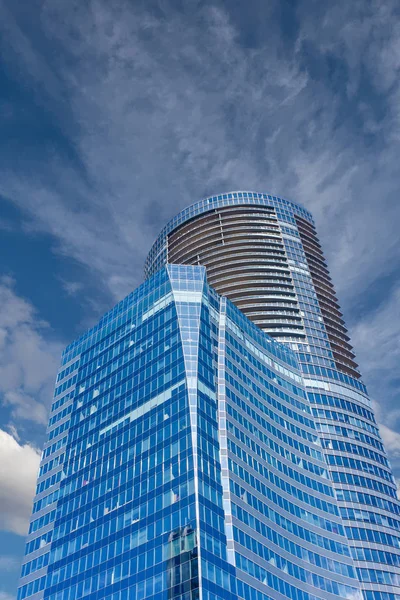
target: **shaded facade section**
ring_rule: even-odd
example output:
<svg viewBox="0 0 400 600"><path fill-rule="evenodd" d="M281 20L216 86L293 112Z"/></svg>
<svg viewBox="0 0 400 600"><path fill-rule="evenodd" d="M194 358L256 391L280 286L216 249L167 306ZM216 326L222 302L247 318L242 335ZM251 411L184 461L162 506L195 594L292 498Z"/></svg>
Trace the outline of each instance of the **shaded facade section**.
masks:
<svg viewBox="0 0 400 600"><path fill-rule="evenodd" d="M228 543L228 558L236 567L238 597L245 599L264 600L283 598L308 600L341 598L356 599L362 598L356 572L319 438L316 431L302 376L294 353L262 332L226 299L222 299L219 318L218 339L218 393L220 420L221 461Z"/></svg>
<svg viewBox="0 0 400 600"><path fill-rule="evenodd" d="M305 219L295 216L300 239L302 243L308 266L318 300L319 305L337 369L346 373L352 377L359 378L358 366L354 360L355 357L339 305L316 232L315 227Z"/></svg>

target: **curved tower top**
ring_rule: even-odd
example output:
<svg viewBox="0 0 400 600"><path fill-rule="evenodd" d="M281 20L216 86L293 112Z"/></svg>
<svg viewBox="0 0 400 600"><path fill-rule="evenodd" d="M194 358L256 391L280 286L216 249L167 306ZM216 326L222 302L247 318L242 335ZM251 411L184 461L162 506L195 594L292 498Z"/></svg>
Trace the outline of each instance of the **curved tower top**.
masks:
<svg viewBox="0 0 400 600"><path fill-rule="evenodd" d="M312 215L298 204L267 194L244 191L228 193L208 198L185 209L167 224L150 250L145 266L147 278L167 263L206 266L208 283L221 295L228 297L242 312L262 330L295 350L302 371L313 416L334 485L358 577L362 584L364 600L399 600L400 566L400 505L396 495L396 487L365 387L361 380L353 351L314 225ZM247 386L243 392L247 399L260 384L254 380L253 366L242 361ZM239 354L233 349L227 365Z"/></svg>
<svg viewBox="0 0 400 600"><path fill-rule="evenodd" d="M146 259L144 271L146 279L159 270L162 266L168 262L168 257L167 246L169 234L181 225L202 214L211 212L224 207L245 205L260 206L267 206L275 208L279 214L282 221L293 222L293 216L296 215L305 219L314 225L312 214L300 205L285 199L265 193L246 191L236 191L209 197L208 197L185 208L169 221L160 233L151 248Z"/></svg>
<svg viewBox="0 0 400 600"><path fill-rule="evenodd" d="M151 248L145 264L145 273L147 278L167 263L200 264L207 268L208 281L218 293L227 297L251 320L272 337L289 343L295 351L301 351L300 357L310 375L325 375L330 378L351 378L353 386L360 377L352 348L317 235L311 213L298 204L272 195L243 191L223 194L207 198L184 209L166 225Z"/></svg>

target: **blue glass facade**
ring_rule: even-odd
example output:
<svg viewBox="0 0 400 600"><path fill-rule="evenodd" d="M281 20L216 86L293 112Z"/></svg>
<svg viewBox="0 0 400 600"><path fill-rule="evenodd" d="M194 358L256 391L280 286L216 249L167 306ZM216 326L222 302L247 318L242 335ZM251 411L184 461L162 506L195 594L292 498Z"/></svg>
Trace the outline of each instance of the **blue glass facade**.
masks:
<svg viewBox="0 0 400 600"><path fill-rule="evenodd" d="M187 208L168 223L155 242L147 258L145 269L147 277L167 262L206 265L209 283L221 294L228 296L245 314L267 333L279 339L294 351L301 370L314 424L321 443L362 592L365 600L398 600L400 596L400 505L397 498L395 482L375 419L371 402L361 378L336 296L316 233L312 215L299 205L278 197L261 193L243 191L223 194L203 200Z"/></svg>
<svg viewBox="0 0 400 600"><path fill-rule="evenodd" d="M205 268L173 265L160 271L106 315L97 326L64 350L41 465L18 598L61 600L105 598L112 600L160 598L186 600L200 598L207 600L250 598L266 600L284 597L304 599L361 598L354 564L299 367L294 352L265 335L226 299L222 299L207 285Z"/></svg>
<svg viewBox="0 0 400 600"><path fill-rule="evenodd" d="M326 277L318 258L310 255L310 245L316 244L304 223L312 224L311 214L290 202L264 195L244 192L207 199L186 210L165 228L153 248L146 264L148 279L101 319L99 323L63 351L41 464L17 600L145 600L285 600L400 600L400 509L390 468L374 418L372 408L326 282L321 285L316 275ZM205 266L167 264L173 246L169 234L210 210L247 205L268 208L266 231L283 278L290 267L296 305L285 325L274 317L271 327L281 342L269 336L226 297L220 296L210 284ZM271 302L271 310L294 293L283 283ZM218 214L224 237L224 253L229 245L229 231ZM301 314L301 328L296 324L295 310ZM268 268L274 268L272 253L268 254ZM332 300L327 317L326 300ZM334 330L331 317L339 324Z"/></svg>

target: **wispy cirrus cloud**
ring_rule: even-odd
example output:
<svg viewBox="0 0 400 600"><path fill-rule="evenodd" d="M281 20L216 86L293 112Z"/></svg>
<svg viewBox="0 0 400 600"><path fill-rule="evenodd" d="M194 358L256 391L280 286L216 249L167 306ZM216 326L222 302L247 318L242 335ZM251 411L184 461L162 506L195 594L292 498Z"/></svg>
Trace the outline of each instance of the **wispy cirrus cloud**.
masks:
<svg viewBox="0 0 400 600"><path fill-rule="evenodd" d="M0 315L0 405L9 410L11 423L16 420L30 421L43 426L47 423L47 414L53 393L53 387L62 346L57 340L52 340L48 325L38 317L34 308L29 302L15 294L13 279L4 276L0 281L0 302L2 309Z"/></svg>
<svg viewBox="0 0 400 600"><path fill-rule="evenodd" d="M334 281L350 327L360 365L375 400L383 438L398 476L400 467L400 419L398 409L399 308L400 220L398 152L400 136L400 10L396 0L361 0L321 3L316 0L227 2L222 0L182 2L150 0L87 0L31 0L27 3L0 1L0 83L0 195L19 209L25 233L50 236L55 250L66 262L82 264L86 277L76 277L76 272L57 275L60 286L70 301L88 294L90 280L95 280L101 297L91 298L93 322L113 299L119 299L141 282L144 258L154 238L167 220L185 206L205 196L233 189L251 189L275 193L301 202L313 212ZM0 403L8 432L0 430L0 527L23 536L26 532L39 457L34 444L26 442L28 428L44 429L61 346L28 299L19 296L11 279L0 279ZM0 229L6 234L16 226L11 217L0 218ZM0 590L0 600L11 600L12 595Z"/></svg>
<svg viewBox="0 0 400 600"><path fill-rule="evenodd" d="M229 189L247 188L269 191L300 201L313 211L336 286L352 329L361 364L373 389L383 377L391 381L393 370L370 365L368 357L381 355L382 344L395 345L395 301L386 310L384 298L392 295L400 265L398 144L400 129L399 31L397 2L336 2L329 6L316 2L297 2L285 24L281 2L255 3L245 16L229 2L190 2L181 11L174 2L82 1L33 3L18 10L12 2L3 1L0 27L8 26L2 41L13 50L8 53L10 71L21 73L53 135L43 135L39 151L28 143L22 153L4 138L0 171L0 193L20 207L33 230L52 234L56 251L85 265L89 275L98 278L106 291L118 299L140 282L145 254L166 220L186 205L206 195ZM374 318L382 311L390 315L384 338ZM393 404L395 382L389 382L385 407ZM76 282L65 289L84 291L84 282Z"/></svg>
<svg viewBox="0 0 400 600"><path fill-rule="evenodd" d="M398 367L400 360L400 287L395 287L374 311L369 312L353 327L353 340L358 357L372 396L374 400L375 413L380 423L380 430L387 451L397 472L400 465L400 410L398 404L398 399L400 395L400 378L398 372Z"/></svg>
<svg viewBox="0 0 400 600"><path fill-rule="evenodd" d="M62 346L57 340L52 339L52 333L47 323L40 319L34 306L27 300L19 296L15 290L15 282L9 277L0 277L0 401L3 423L0 434L0 529L23 536L27 534L28 526L40 457L40 453L34 445L20 438L32 439L37 431L43 433L48 420L48 409L53 396L54 382ZM0 570L6 571L15 566L10 557L0 555Z"/></svg>
<svg viewBox="0 0 400 600"><path fill-rule="evenodd" d="M95 271L118 298L141 280L143 260L152 240L167 219L184 206L209 193L232 188L264 189L300 200L315 213L336 283L347 303L354 285L364 290L380 269L389 272L394 259L398 261L398 236L393 225L400 213L393 199L398 185L397 166L392 154L393 135L387 140L383 133L394 130L396 98L395 82L397 37L394 32L383 41L377 31L389 29L396 4L366 6L338 4L320 14L316 3L312 12L300 1L296 9L301 24L292 45L286 48L280 32L268 29L268 35L253 45L243 45L243 34L226 4L192 4L182 13L171 3L131 3L121 0L111 6L101 0L90 3L42 3L35 41L24 33L22 13L14 17L9 44L25 40L13 58L28 76L44 109L54 115L62 132L64 147L43 144L41 156L27 156L20 171L3 169L0 190L25 210L37 228L52 233L60 250ZM362 70L369 74L368 85L373 98L385 88L384 116L380 116L363 91ZM259 14L260 21L276 18L277 5L273 3ZM44 51L48 39L58 51L50 58ZM374 75L370 62L372 56L378 56L378 75ZM364 259L373 239L378 240L372 257ZM363 227L353 226L362 210ZM66 154L64 146L74 150ZM382 214L376 207L382 202Z"/></svg>

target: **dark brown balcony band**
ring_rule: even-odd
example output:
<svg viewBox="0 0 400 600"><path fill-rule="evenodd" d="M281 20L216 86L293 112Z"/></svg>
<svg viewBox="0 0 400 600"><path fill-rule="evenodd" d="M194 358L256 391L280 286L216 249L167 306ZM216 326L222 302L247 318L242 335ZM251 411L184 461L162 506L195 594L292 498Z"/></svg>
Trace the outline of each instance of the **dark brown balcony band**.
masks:
<svg viewBox="0 0 400 600"><path fill-rule="evenodd" d="M168 237L168 262L182 264L200 264L206 266L208 281L218 293L229 298L258 326L275 338L298 341L305 338L304 327L275 209L271 207L245 206L219 208L184 223L171 232Z"/></svg>
<svg viewBox="0 0 400 600"><path fill-rule="evenodd" d="M227 297L239 307L246 316L271 336L285 341L306 342L307 338L281 230L274 207L266 206L239 205L221 207L198 215L178 226L169 233L167 240L167 259L169 263L186 264L200 264L206 266L208 280L218 293ZM314 287L325 328L337 369L355 378L360 378L352 348L318 238L312 223L296 215L295 220Z"/></svg>

